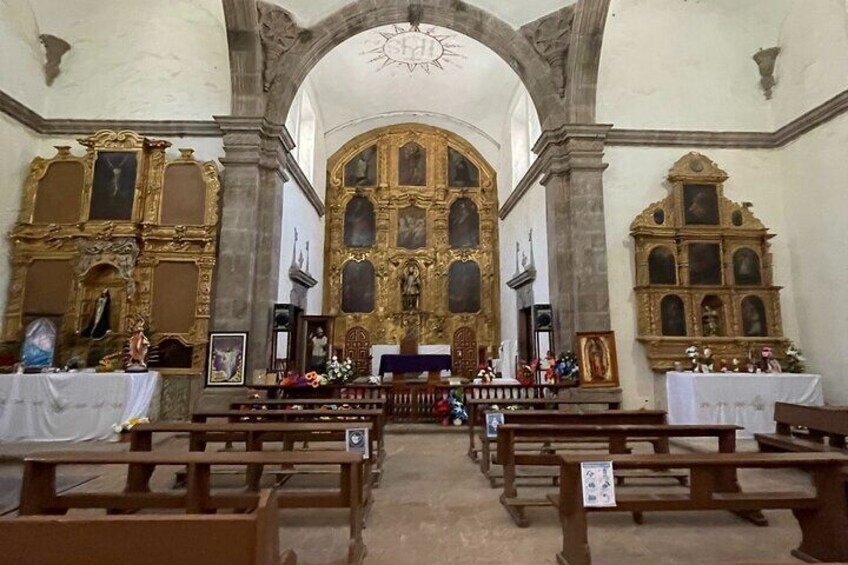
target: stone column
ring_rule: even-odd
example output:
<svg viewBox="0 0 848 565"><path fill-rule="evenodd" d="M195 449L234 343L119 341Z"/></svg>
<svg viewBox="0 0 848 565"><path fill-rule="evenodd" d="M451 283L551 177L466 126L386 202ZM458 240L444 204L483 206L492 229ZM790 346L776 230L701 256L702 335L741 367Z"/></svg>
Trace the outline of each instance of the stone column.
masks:
<svg viewBox="0 0 848 565"><path fill-rule="evenodd" d="M268 368L270 355L271 309L277 298L281 236L282 186L287 179L284 169L287 154L294 146L284 127L270 124L261 118L215 117L224 134L225 157L221 161L224 166L218 264L216 270L212 323L216 331L249 331L248 383L254 369Z"/></svg>
<svg viewBox="0 0 848 565"><path fill-rule="evenodd" d="M609 330L610 322L603 196L603 172L607 166L602 160L605 141L610 125L566 125L559 129L544 132L534 149L542 162L541 184L546 188L546 202L550 300L554 316L554 334L556 353L572 349L574 334L580 331Z"/></svg>

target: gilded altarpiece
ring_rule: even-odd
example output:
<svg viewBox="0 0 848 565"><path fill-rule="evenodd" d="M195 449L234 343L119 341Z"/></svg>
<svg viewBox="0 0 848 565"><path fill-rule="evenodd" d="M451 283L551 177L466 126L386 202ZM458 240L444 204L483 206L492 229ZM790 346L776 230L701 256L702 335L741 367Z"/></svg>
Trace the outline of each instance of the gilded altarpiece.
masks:
<svg viewBox="0 0 848 565"><path fill-rule="evenodd" d="M677 161L667 175L672 190L668 197L649 206L631 223L631 234L635 241L636 284L635 291L638 307L638 339L645 345L650 365L657 371L672 370L676 362L686 363L685 349L691 345L711 348L715 359L731 364L733 357L743 362L751 350L768 345L782 352L786 341L783 335L779 296L780 287L773 285L772 257L769 241L774 236L752 212L750 203L738 204L724 197L724 183L729 176L706 156L692 151Z"/></svg>
<svg viewBox="0 0 848 565"><path fill-rule="evenodd" d="M479 347L495 348L499 340L497 193L494 171L468 142L442 129L416 124L403 124L369 132L350 141L328 161L328 171L324 310L335 319L336 349L345 348L344 337L354 327L366 330L370 344L398 344L411 339L420 345L453 344L456 331L470 329ZM354 268L366 262L373 266L373 281L370 268Z"/></svg>
<svg viewBox="0 0 848 565"><path fill-rule="evenodd" d="M144 318L151 333L151 342L160 349L160 370L163 374L200 375L203 368L210 312L212 276L217 247L219 182L216 164L195 160L191 149L181 149L179 159L166 159L170 142L145 138L131 131L116 132L104 130L77 141L86 149L82 156L73 155L69 146L59 146L53 158L34 158L26 182L19 219L10 234L12 271L3 332L5 342L19 342L27 320L41 315L57 320L61 336L57 362L64 363L73 355L95 364L99 355L122 344L134 322ZM108 289L111 299L110 334L100 341L80 336L88 323L99 295Z"/></svg>

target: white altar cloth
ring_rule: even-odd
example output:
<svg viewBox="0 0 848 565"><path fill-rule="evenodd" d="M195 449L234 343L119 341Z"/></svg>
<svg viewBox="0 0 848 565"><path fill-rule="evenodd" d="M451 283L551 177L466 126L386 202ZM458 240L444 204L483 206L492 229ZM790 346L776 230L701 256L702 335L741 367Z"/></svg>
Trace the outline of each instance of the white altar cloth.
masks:
<svg viewBox="0 0 848 565"><path fill-rule="evenodd" d="M775 431L774 405L777 401L819 406L824 404L820 376L809 374L760 374L667 372L666 379L669 424L734 424L746 428L737 434L741 437L750 437L756 433L771 433Z"/></svg>
<svg viewBox="0 0 848 565"><path fill-rule="evenodd" d="M0 375L0 441L78 441L118 439L112 427L135 417L149 417L148 412L159 382L159 374L155 372L141 373L80 373L52 373Z"/></svg>

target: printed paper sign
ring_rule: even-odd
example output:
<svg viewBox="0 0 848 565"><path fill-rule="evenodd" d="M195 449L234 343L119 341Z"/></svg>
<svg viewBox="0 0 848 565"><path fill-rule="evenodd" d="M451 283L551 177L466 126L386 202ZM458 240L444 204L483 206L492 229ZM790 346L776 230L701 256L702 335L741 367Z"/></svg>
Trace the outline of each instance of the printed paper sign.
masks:
<svg viewBox="0 0 848 565"><path fill-rule="evenodd" d="M595 462L581 462L581 468L582 486L584 507L612 507L616 506L615 495L615 483L613 473L612 461L597 461Z"/></svg>
<svg viewBox="0 0 848 565"><path fill-rule="evenodd" d="M486 431L487 438L493 439L497 438L497 430L499 426L504 424L504 414L500 412L486 412Z"/></svg>
<svg viewBox="0 0 848 565"><path fill-rule="evenodd" d="M368 429L345 429L346 447L346 451L356 453L360 453L363 455L363 459L369 459L369 438Z"/></svg>

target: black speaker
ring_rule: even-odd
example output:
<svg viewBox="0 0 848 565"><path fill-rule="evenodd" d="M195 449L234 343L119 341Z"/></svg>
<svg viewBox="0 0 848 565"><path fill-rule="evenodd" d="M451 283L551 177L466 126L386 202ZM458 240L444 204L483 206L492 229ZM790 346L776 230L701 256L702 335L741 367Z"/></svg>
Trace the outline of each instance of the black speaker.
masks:
<svg viewBox="0 0 848 565"><path fill-rule="evenodd" d="M553 320L552 309L549 304L533 305L533 315L534 331L539 332L553 332Z"/></svg>
<svg viewBox="0 0 848 565"><path fill-rule="evenodd" d="M273 311L273 331L278 332L289 332L294 331L295 315L296 306L289 304L275 304Z"/></svg>

